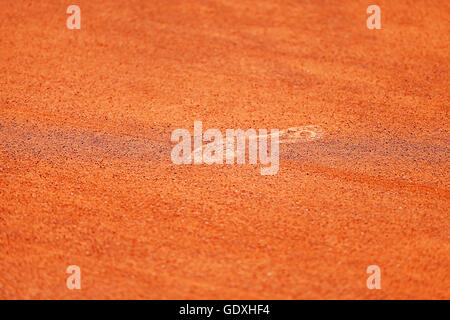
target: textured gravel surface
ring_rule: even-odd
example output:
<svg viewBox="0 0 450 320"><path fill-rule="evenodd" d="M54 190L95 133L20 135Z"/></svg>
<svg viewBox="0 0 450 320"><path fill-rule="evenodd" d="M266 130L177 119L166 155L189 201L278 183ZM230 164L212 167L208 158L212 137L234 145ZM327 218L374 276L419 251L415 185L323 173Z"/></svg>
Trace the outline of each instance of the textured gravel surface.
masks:
<svg viewBox="0 0 450 320"><path fill-rule="evenodd" d="M450 8L448 1L377 1L382 13L382 30L366 29L368 1L202 0L193 2L177 0L127 1L77 1L82 13L82 30L67 30L66 1L5 1L0 2L0 298L49 298L260 299L338 298L385 299L450 298L450 209L449 58ZM259 165L176 165L171 162L171 132L179 127L192 131L194 120L203 121L203 128L233 129L310 127L320 130L320 138L280 144L280 171L274 176L260 176ZM82 269L82 289L70 291L66 286L66 267L77 264ZM370 265L380 265L382 290L368 290L366 269Z"/></svg>

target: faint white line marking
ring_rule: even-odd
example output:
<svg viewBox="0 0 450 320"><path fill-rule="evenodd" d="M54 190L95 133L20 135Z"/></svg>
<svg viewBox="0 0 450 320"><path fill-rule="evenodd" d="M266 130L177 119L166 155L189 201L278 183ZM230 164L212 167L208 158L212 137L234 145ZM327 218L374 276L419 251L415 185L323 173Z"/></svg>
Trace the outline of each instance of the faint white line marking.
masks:
<svg viewBox="0 0 450 320"><path fill-rule="evenodd" d="M307 142L316 140L321 138L324 132L318 126L312 125L306 125L308 126L292 127L285 130L280 130L280 143L290 143Z"/></svg>

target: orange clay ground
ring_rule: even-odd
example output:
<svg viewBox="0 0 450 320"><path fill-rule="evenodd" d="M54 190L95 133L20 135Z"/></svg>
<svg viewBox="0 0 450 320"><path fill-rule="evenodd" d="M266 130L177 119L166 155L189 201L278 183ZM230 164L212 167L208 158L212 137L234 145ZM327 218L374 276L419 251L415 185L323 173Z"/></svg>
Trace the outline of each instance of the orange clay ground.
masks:
<svg viewBox="0 0 450 320"><path fill-rule="evenodd" d="M449 165L449 32L450 6L448 1L375 1L381 8L382 30L368 30L366 9L373 1L216 0L76 1L81 9L81 30L66 29L66 9L72 1L3 1L0 7L0 299L68 299L91 298L210 299L383 299L450 298ZM233 129L285 128L312 125L324 131L320 140L285 144L280 145L280 171L275 176L262 176L255 165L174 165L171 160L171 132L178 128L192 129L195 120L203 121L204 128ZM70 291L66 286L66 267L78 264L82 273L82 289ZM380 265L382 290L367 290L368 265Z"/></svg>

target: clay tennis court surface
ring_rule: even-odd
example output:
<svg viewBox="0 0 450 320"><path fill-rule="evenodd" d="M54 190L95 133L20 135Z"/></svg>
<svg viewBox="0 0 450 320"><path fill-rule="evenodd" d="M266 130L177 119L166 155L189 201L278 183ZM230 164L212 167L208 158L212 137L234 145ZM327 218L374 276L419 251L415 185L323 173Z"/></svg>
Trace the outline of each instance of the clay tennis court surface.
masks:
<svg viewBox="0 0 450 320"><path fill-rule="evenodd" d="M276 1L268 0L166 1L5 1L0 6L0 298L69 299L87 298L212 299L388 299L450 299L449 164L449 31L450 8L448 1ZM179 127L191 130L196 119L206 128L227 129L313 127L321 131L320 138L280 144L280 170L275 176L260 176L258 165L174 165L171 160L171 132ZM66 286L66 267L77 264L81 269L82 290L70 290ZM382 30L368 30L366 8L373 3L381 6ZM71 3L81 7L81 30L68 30L66 9ZM380 266L382 290L369 290L366 286L368 265Z"/></svg>

